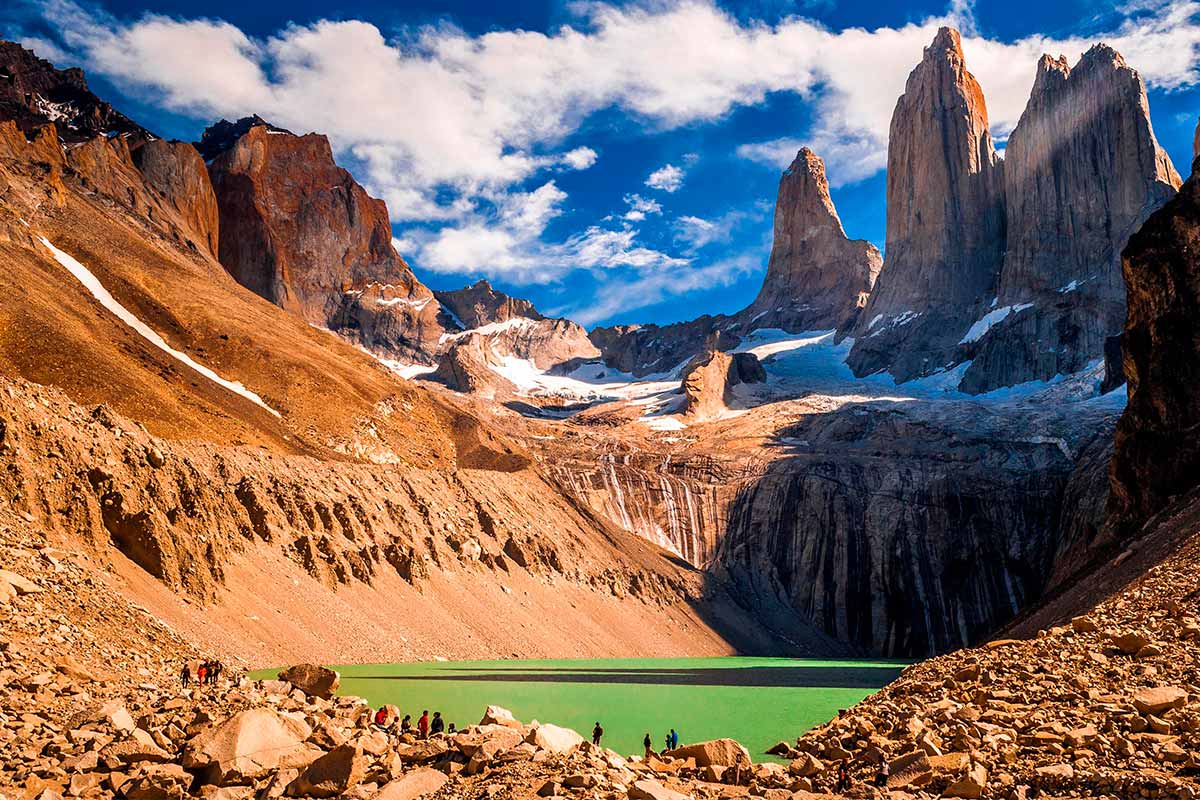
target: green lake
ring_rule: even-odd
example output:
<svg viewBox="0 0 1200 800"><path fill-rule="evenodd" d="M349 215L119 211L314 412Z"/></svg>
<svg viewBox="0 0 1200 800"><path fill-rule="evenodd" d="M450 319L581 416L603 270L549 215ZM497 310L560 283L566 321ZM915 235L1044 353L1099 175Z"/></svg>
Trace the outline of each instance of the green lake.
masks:
<svg viewBox="0 0 1200 800"><path fill-rule="evenodd" d="M509 660L334 666L342 675L341 693L365 697L374 707L392 703L417 720L422 710L441 711L444 718L460 727L478 722L488 704L502 705L524 722L536 719L572 728L588 738L595 722L600 721L605 731L603 744L623 754L640 753L643 735L650 731L656 750L662 749L664 737L671 726L679 732L681 744L730 736L748 747L754 760L766 759L762 751L781 740L791 740L867 696L896 677L904 666L895 662L719 657L671 659ZM255 677L275 677L265 670Z"/></svg>

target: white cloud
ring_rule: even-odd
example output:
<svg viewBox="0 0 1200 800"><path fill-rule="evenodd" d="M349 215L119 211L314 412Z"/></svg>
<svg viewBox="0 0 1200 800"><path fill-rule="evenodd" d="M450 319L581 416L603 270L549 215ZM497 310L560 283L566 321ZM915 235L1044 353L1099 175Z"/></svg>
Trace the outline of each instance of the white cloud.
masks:
<svg viewBox="0 0 1200 800"><path fill-rule="evenodd" d="M733 210L715 219L708 219L687 215L681 216L674 221L675 239L687 247L692 252L699 250L711 244L731 241L733 230L752 216L741 211Z"/></svg>
<svg viewBox="0 0 1200 800"><path fill-rule="evenodd" d="M260 113L289 128L327 132L340 155L351 155L363 167L369 187L384 196L398 219L443 219L463 216L455 201L519 184L545 168L589 163L585 148L554 152L593 112L613 106L660 129L718 119L735 107L758 104L771 92L794 92L813 105L813 127L799 136L826 159L832 182L856 180L881 168L891 110L908 74L940 23L955 22L970 31L971 2L950 0L946 16L897 27L832 31L802 17L788 17L773 25L737 18L706 0L675 0L616 6L595 2L571 6L579 19L552 32L494 31L476 37L448 26L426 28L390 39L369 22L350 20L291 25L266 38L251 37L228 23L210 19L181 19L151 14L130 23L84 9L69 0L40 0L44 18L91 68L171 109L203 117ZM1196 84L1200 47L1199 4L1176 0L1140 12L1106 33L1086 40L1031 37L1007 43L968 35L964 43L969 66L983 85L996 132L1003 136L1020 116L1041 52L1064 52L1073 60L1096 38L1112 43L1155 87L1170 88Z"/></svg>
<svg viewBox="0 0 1200 800"><path fill-rule="evenodd" d="M563 163L570 168L576 170L584 170L589 168L594 165L598 157L597 152L590 147L582 146L569 151L563 154L562 159Z"/></svg>
<svg viewBox="0 0 1200 800"><path fill-rule="evenodd" d="M651 198L645 198L637 194L629 194L623 198L629 209L624 213L623 218L628 221L643 221L650 215L662 215L662 205Z"/></svg>
<svg viewBox="0 0 1200 800"><path fill-rule="evenodd" d="M682 185L684 173L682 169L671 164L667 164L650 174L645 182L645 186L671 193L677 191Z"/></svg>

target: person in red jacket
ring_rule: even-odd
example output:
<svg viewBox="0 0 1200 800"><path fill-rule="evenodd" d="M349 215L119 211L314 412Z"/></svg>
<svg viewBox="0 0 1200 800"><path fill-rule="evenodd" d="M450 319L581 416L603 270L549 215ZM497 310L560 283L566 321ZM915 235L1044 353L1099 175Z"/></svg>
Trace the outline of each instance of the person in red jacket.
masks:
<svg viewBox="0 0 1200 800"><path fill-rule="evenodd" d="M428 738L430 725L429 714L428 710L424 710L418 721L418 728L419 734L422 739Z"/></svg>

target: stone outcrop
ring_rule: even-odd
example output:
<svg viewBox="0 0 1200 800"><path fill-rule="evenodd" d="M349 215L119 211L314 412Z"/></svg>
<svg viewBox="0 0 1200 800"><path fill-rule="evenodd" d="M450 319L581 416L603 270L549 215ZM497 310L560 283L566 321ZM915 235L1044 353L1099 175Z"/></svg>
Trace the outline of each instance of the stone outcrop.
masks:
<svg viewBox="0 0 1200 800"><path fill-rule="evenodd" d="M765 382L767 375L757 356L751 353L730 353L715 351L693 361L685 371L681 387L685 399L684 414L699 419L719 417L735 401L734 388L744 384Z"/></svg>
<svg viewBox="0 0 1200 800"><path fill-rule="evenodd" d="M833 638L869 652L899 657L922 656L976 643L1044 594L1064 542L1087 542L1089 533L1074 528L1093 522L1105 497L1073 489L1082 455L1097 436L1108 437L1114 413L1068 411L1057 421L1043 409L1013 414L987 410L971 404L909 402L888 406L850 404L832 412L809 414L779 433L781 451L760 476L746 480L729 506L711 569L734 578L740 595L767 623L786 627L794 614ZM1084 472L1084 481L1102 478L1102 472Z"/></svg>
<svg viewBox="0 0 1200 800"><path fill-rule="evenodd" d="M513 395L516 387L494 370L502 363L487 336L476 333L469 333L454 340L450 348L441 358L431 377L457 392L476 394L487 398L506 397Z"/></svg>
<svg viewBox="0 0 1200 800"><path fill-rule="evenodd" d="M824 330L847 327L853 324L866 301L882 264L882 257L877 248L865 240L848 240L832 201L823 160L805 146L780 179L775 209L773 245L764 282L755 301L741 316L750 316L746 323L762 328L778 327L789 331Z"/></svg>
<svg viewBox="0 0 1200 800"><path fill-rule="evenodd" d="M1041 57L1029 102L1006 146L1004 167L1007 208L1007 253L990 317L1009 311L972 341L965 359L973 359L959 387L972 393L1078 371L1104 355L1106 339L1120 332L1125 316L1125 286L1121 276L1120 251L1146 218L1174 194L1181 181L1153 133L1144 82L1111 47L1096 44L1071 69L1064 58Z"/></svg>
<svg viewBox="0 0 1200 800"><path fill-rule="evenodd" d="M993 149L983 91L966 67L958 32L942 27L909 78L892 116L888 147L886 261L853 334L857 339L846 362L859 377L886 369L900 382L945 369L962 337L992 294L1000 271L1005 239L1004 164Z"/></svg>
<svg viewBox="0 0 1200 800"><path fill-rule="evenodd" d="M170 142L154 138L132 152L133 160L148 184L161 193L183 221L193 238L195 246L207 255L217 259L219 243L219 214L216 197L203 160L191 145L181 142Z"/></svg>
<svg viewBox="0 0 1200 800"><path fill-rule="evenodd" d="M1123 272L1128 289L1128 317L1123 335L1124 369L1128 384L1128 402L1116 432L1110 510L1128 533L1200 484L1200 439L1195 435L1200 422L1200 328L1200 187L1200 179L1194 163L1192 174L1173 199L1156 211L1130 239L1122 255Z"/></svg>
<svg viewBox="0 0 1200 800"><path fill-rule="evenodd" d="M336 166L328 140L319 134L296 135L250 120L229 127L229 122L210 132L199 146L206 157L220 212L220 262L240 284L314 325L331 329L366 347L406 361L430 363L444 329L439 304L395 250L386 208L382 200L371 198L346 170Z"/></svg>

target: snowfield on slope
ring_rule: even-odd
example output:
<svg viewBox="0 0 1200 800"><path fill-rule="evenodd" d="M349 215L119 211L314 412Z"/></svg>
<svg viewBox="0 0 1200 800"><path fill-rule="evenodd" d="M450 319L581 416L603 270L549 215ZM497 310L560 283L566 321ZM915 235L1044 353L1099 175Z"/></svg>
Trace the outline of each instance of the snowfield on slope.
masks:
<svg viewBox="0 0 1200 800"><path fill-rule="evenodd" d="M187 354L173 348L157 333L117 301L88 268L67 253L59 249L44 237L38 236L39 240L51 253L59 264L68 270L92 295L103 307L157 348L224 388L254 403L276 417L281 417L280 413L265 403L260 396L249 390L241 383L225 379L207 367L197 362Z"/></svg>

